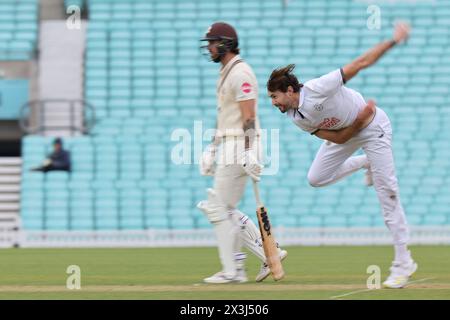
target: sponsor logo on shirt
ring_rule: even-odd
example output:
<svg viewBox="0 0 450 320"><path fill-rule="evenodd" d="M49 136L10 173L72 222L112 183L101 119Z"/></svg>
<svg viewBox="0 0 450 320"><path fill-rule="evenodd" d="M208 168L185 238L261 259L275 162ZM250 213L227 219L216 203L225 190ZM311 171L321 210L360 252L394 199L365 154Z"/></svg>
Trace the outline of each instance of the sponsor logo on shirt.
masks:
<svg viewBox="0 0 450 320"><path fill-rule="evenodd" d="M241 85L241 91L246 94L251 93L252 89L252 88L251 84L250 84L246 82Z"/></svg>
<svg viewBox="0 0 450 320"><path fill-rule="evenodd" d="M327 129L331 128L335 126L339 123L341 122L341 120L333 117L331 119L329 118L325 118L318 126L318 128L323 129Z"/></svg>
<svg viewBox="0 0 450 320"><path fill-rule="evenodd" d="M314 106L314 108L318 111L322 111L323 109L323 105L318 103L317 102Z"/></svg>

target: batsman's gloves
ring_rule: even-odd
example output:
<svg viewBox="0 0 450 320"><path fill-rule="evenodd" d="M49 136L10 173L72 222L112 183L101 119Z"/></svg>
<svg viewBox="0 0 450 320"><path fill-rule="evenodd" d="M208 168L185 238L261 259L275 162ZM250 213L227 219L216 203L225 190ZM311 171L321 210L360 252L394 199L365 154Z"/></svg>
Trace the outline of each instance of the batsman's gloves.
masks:
<svg viewBox="0 0 450 320"><path fill-rule="evenodd" d="M264 166L261 164L259 162L256 155L254 154L253 150L249 149L243 152L240 159L240 163L244 170L254 181L259 182L261 173Z"/></svg>
<svg viewBox="0 0 450 320"><path fill-rule="evenodd" d="M215 160L217 148L214 144L209 144L211 145L208 145L203 153L199 162L199 170L201 175L206 176L213 176L215 172Z"/></svg>

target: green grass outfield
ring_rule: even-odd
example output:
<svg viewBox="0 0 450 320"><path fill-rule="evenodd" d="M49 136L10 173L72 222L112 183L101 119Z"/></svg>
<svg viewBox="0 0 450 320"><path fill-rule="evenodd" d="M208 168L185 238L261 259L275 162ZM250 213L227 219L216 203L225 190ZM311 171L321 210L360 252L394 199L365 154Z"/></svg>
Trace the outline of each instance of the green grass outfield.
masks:
<svg viewBox="0 0 450 320"><path fill-rule="evenodd" d="M253 282L259 268L259 263L254 256L249 256L247 263L249 282L244 284L210 285L202 284L201 280L219 270L218 256L216 248L165 248L121 249L6 249L0 250L0 299L203 299L326 299L450 299L450 246L416 246L411 248L414 256L419 265L419 269L408 288L397 290L382 289L367 291L366 282L369 276L366 272L368 265L377 265L381 268L382 282L386 278L393 255L393 248L385 246L373 247L287 247L289 254L284 263L286 278L279 282L275 282L270 277L262 283ZM81 290L70 290L66 288L67 275L66 270L69 265L78 265L81 269Z"/></svg>

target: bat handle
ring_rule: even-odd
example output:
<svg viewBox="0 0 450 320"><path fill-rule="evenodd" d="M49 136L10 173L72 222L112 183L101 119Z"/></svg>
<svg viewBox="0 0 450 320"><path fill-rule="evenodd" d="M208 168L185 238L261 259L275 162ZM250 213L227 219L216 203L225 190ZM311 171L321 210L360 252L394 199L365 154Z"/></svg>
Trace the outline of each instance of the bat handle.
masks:
<svg viewBox="0 0 450 320"><path fill-rule="evenodd" d="M259 207L263 207L262 201L261 201L259 189L258 184L259 183L253 180L253 185L255 197L256 203L258 208Z"/></svg>

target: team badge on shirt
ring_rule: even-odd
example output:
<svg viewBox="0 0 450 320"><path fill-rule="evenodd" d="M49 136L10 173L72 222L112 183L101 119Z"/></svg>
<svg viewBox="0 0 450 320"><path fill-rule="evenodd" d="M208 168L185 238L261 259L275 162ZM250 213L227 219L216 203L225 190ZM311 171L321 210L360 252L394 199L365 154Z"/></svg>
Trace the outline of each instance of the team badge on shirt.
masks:
<svg viewBox="0 0 450 320"><path fill-rule="evenodd" d="M317 127L321 129L329 129L335 126L339 123L341 122L341 120L334 117L330 118L325 118Z"/></svg>
<svg viewBox="0 0 450 320"><path fill-rule="evenodd" d="M246 82L241 85L241 91L246 94L248 94L252 92L252 87L250 83Z"/></svg>
<svg viewBox="0 0 450 320"><path fill-rule="evenodd" d="M323 105L318 103L317 102L314 106L314 108L318 111L322 111L323 109Z"/></svg>

